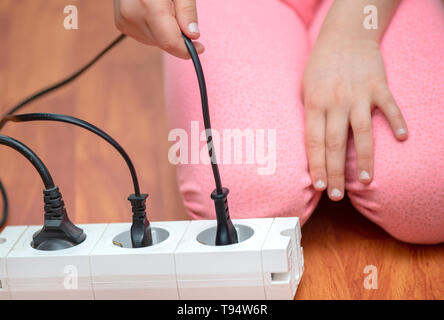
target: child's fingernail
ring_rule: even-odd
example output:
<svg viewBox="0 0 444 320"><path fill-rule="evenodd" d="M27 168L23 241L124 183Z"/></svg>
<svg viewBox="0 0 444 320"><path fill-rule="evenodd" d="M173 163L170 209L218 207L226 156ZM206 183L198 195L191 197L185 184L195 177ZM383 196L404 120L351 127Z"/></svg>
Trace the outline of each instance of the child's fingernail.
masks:
<svg viewBox="0 0 444 320"><path fill-rule="evenodd" d="M199 31L198 24L195 22L193 22L189 24L188 27L189 31L192 33L199 33Z"/></svg>
<svg viewBox="0 0 444 320"><path fill-rule="evenodd" d="M399 128L397 132L398 136L403 136L407 134L407 130L404 128Z"/></svg>
<svg viewBox="0 0 444 320"><path fill-rule="evenodd" d="M325 188L326 185L325 185L324 181L320 180L317 180L314 185L316 189L321 189Z"/></svg>
<svg viewBox="0 0 444 320"><path fill-rule="evenodd" d="M331 194L330 192L331 197L335 198L339 198L342 197L342 193L339 189L335 188L333 190L332 188Z"/></svg>
<svg viewBox="0 0 444 320"><path fill-rule="evenodd" d="M369 180L370 178L370 174L366 171L364 170L360 172L359 179L362 180Z"/></svg>

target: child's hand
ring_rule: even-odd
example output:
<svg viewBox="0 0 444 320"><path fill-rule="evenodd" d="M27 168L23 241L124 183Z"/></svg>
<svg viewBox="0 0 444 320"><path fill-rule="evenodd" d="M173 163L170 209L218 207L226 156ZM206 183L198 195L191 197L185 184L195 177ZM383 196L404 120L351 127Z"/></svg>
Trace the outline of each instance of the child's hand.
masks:
<svg viewBox="0 0 444 320"><path fill-rule="evenodd" d="M304 72L303 87L305 114L305 140L310 172L314 187L318 190L324 190L327 185L329 197L333 200L339 200L343 198L344 192L344 173L348 128L352 128L357 155L358 180L364 183L370 183L373 176L373 141L371 115L371 111L374 106L379 107L388 120L396 138L402 140L407 139L407 127L403 117L387 85L384 65L377 41L347 38L328 31L320 35L311 53Z"/></svg>
<svg viewBox="0 0 444 320"><path fill-rule="evenodd" d="M145 44L156 46L177 57L186 59L190 57L184 43L181 32L185 33L190 39L195 40L199 38L199 33L197 21L196 0L114 0L115 10L115 22L118 29L125 34ZM204 51L204 46L200 43L194 42L196 49L199 54Z"/></svg>

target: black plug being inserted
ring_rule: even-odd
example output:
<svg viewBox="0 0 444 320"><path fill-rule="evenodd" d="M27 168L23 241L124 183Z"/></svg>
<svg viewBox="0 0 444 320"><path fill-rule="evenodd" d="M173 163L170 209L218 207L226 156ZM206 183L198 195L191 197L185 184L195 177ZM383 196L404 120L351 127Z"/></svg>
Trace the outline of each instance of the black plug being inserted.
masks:
<svg viewBox="0 0 444 320"><path fill-rule="evenodd" d="M41 116L45 119L32 119L33 120L47 120L67 122L83 127L95 133L103 138L113 145L122 155L125 159L131 172L135 189L135 193L128 198L132 206L133 216L133 221L131 229L131 240L134 248L148 246L152 244L152 239L150 226L146 216L146 200L148 195L144 194L140 194L137 179L133 165L123 149L112 139L108 140L109 136L99 129L81 120L66 116L60 115L52 115L60 118L56 120L47 114L20 115L21 119L17 118L15 113L32 102L68 84L76 79L91 67L102 57L126 37L122 34L103 50L86 65L69 77L60 81L53 85L38 92L27 98L11 109L0 120L0 131L7 121L30 121L33 116L37 117ZM212 169L216 184L216 189L212 192L211 197L215 204L217 220L217 226L216 245L225 245L238 243L237 232L230 218L227 197L229 192L227 188L222 188L219 172L213 148L209 111L205 81L202 69L198 55L192 42L189 38L183 35L184 40L194 64L198 78L201 96L203 116L207 135L207 143L211 160ZM4 200L4 217L1 221L5 220L7 212L7 201L6 192L2 192ZM48 199L53 199L56 193L51 193ZM60 196L60 200L54 202L62 201Z"/></svg>
<svg viewBox="0 0 444 320"><path fill-rule="evenodd" d="M41 177L45 186L44 192L44 224L41 230L35 233L31 244L33 248L41 250L59 250L69 248L77 245L81 243L85 240L86 236L82 229L74 225L69 219L62 196L58 188L54 183L52 178L47 168L37 155L30 149L22 143L8 136L0 135L0 144L5 145L17 151L30 161Z"/></svg>
<svg viewBox="0 0 444 320"><path fill-rule="evenodd" d="M230 191L226 188L222 187L222 185L213 145L209 110L207 93L205 80L200 60L193 43L186 35L182 34L185 44L193 62L197 75L200 91L203 116L207 137L207 144L211 161L211 165L216 185L216 189L212 192L211 197L215 204L217 227L215 243L217 246L224 245L228 245L238 243L238 237L237 232L231 220L230 215L227 197Z"/></svg>
<svg viewBox="0 0 444 320"><path fill-rule="evenodd" d="M15 122L44 121L51 121L68 123L85 129L99 136L113 146L121 155L127 164L131 175L134 187L134 194L131 194L128 199L131 202L132 210L131 243L133 248L138 248L150 246L153 244L151 228L146 213L146 199L148 198L148 194L141 194L137 176L135 168L129 156L120 144L106 133L97 127L83 120L73 117L65 115L46 113L33 113L31 114L9 115L4 118L5 123L10 121Z"/></svg>

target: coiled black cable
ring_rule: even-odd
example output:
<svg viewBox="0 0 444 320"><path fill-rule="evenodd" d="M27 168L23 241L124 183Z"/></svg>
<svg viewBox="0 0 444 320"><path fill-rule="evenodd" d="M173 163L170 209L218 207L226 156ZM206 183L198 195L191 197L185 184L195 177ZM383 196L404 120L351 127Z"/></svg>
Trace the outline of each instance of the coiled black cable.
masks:
<svg viewBox="0 0 444 320"><path fill-rule="evenodd" d="M135 168L129 156L120 144L110 136L102 130L95 126L85 121L71 116L58 114L44 113L29 113L31 114L12 115L6 116L3 121L8 122L8 121L17 122L44 121L51 121L68 123L85 129L97 135L102 138L115 148L124 159L129 169L132 179L134 187L134 191L136 196L140 196L140 189L138 180Z"/></svg>
<svg viewBox="0 0 444 320"><path fill-rule="evenodd" d="M27 105L36 100L70 83L76 79L89 69L107 53L112 49L124 39L125 39L127 35L121 34L104 49L85 65L77 71L71 75L67 77L48 87L38 91L14 106L1 117L0 122L0 131L6 123L5 117L13 114L20 110ZM5 224L8 214L9 207L7 194L4 185L0 182L0 187L4 204L3 205L3 213L2 217L0 221L0 228Z"/></svg>
<svg viewBox="0 0 444 320"><path fill-rule="evenodd" d="M15 113L25 106L43 96L64 86L73 81L81 75L96 63L101 58L109 51L124 39L127 35L121 34L117 38L98 54L90 61L80 69L72 74L72 75L44 89L40 90L22 101L13 107L3 116L0 122L0 131L4 125L4 117Z"/></svg>
<svg viewBox="0 0 444 320"><path fill-rule="evenodd" d="M8 121L12 121L16 122L41 120L67 122L82 127L98 135L107 141L116 148L125 160L130 170L136 195L140 195L140 190L136 173L133 165L130 159L124 150L117 142L104 132L98 128L82 120L76 118L63 115L49 114L29 114L21 115L23 118L17 118L14 114L25 106L38 99L72 82L96 63L102 57L109 51L124 39L127 35L121 34L111 43L83 67L68 77L48 87L37 92L11 108L0 120L0 131ZM211 124L205 79L199 57L192 42L187 36L183 34L183 38L194 65L198 80L200 90L203 116L207 139L207 144L211 161L211 165L216 187L217 194L224 194L221 180L212 138ZM1 184L2 196L4 200L4 210L1 227L6 219L8 210L8 204L7 195L4 186Z"/></svg>

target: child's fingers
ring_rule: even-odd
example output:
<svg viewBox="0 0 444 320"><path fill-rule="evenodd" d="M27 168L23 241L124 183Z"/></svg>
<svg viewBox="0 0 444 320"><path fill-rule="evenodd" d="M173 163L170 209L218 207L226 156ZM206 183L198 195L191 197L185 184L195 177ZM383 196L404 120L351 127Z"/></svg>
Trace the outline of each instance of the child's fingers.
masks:
<svg viewBox="0 0 444 320"><path fill-rule="evenodd" d="M198 54L200 54L204 52L205 50L205 48L202 43L195 41L193 41L193 43L195 47Z"/></svg>
<svg viewBox="0 0 444 320"><path fill-rule="evenodd" d="M321 191L326 189L327 183L327 178L325 156L325 115L323 110L311 109L307 106L306 110L305 121L305 142L308 164L313 186L316 190Z"/></svg>
<svg viewBox="0 0 444 320"><path fill-rule="evenodd" d="M142 5L144 5L146 9L146 22L159 47L172 55L182 58L188 58L189 56L181 35L181 32L174 15L174 8L169 0L158 0L154 1L148 0L141 0Z"/></svg>
<svg viewBox="0 0 444 320"><path fill-rule="evenodd" d="M360 107L358 106L351 112L350 117L351 126L353 131L354 141L357 157L358 178L360 182L367 184L371 182L373 174L373 136L371 116L371 110L369 104L365 104Z"/></svg>
<svg viewBox="0 0 444 320"><path fill-rule="evenodd" d="M200 34L198 26L198 20L196 4L196 0L176 0L174 1L176 12L176 17L178 22L181 29L189 38L194 40L199 38Z"/></svg>
<svg viewBox="0 0 444 320"><path fill-rule="evenodd" d="M189 58L189 55L183 40L177 21L172 17L160 16L154 19L150 19L148 23L151 31L156 40L159 47L169 53L180 58L186 59Z"/></svg>
<svg viewBox="0 0 444 320"><path fill-rule="evenodd" d="M331 200L338 201L344 197L345 171L345 162L347 141L348 129L349 128L348 117L342 110L338 109L327 112L326 139L326 158L328 181L328 194Z"/></svg>
<svg viewBox="0 0 444 320"><path fill-rule="evenodd" d="M134 3L129 1L123 0L115 0L115 4L114 8L115 12L115 24L118 30L142 43L149 45L155 45L156 43L145 21L145 11L141 9L139 3Z"/></svg>
<svg viewBox="0 0 444 320"><path fill-rule="evenodd" d="M185 59L189 59L190 57L182 36L181 27L180 29L176 15L175 1L170 0L115 0L115 20L117 28L122 32L131 37L143 43L156 46L175 56ZM204 46L200 43L194 42L198 55L204 51ZM182 5L184 13L188 11L186 5ZM195 35L190 38L197 38Z"/></svg>
<svg viewBox="0 0 444 320"><path fill-rule="evenodd" d="M374 100L378 108L382 111L389 122L393 132L395 136L398 140L403 140L407 139L408 135L408 131L406 122L402 114L400 109L397 104L390 91L384 84L383 86L376 91L375 95Z"/></svg>

